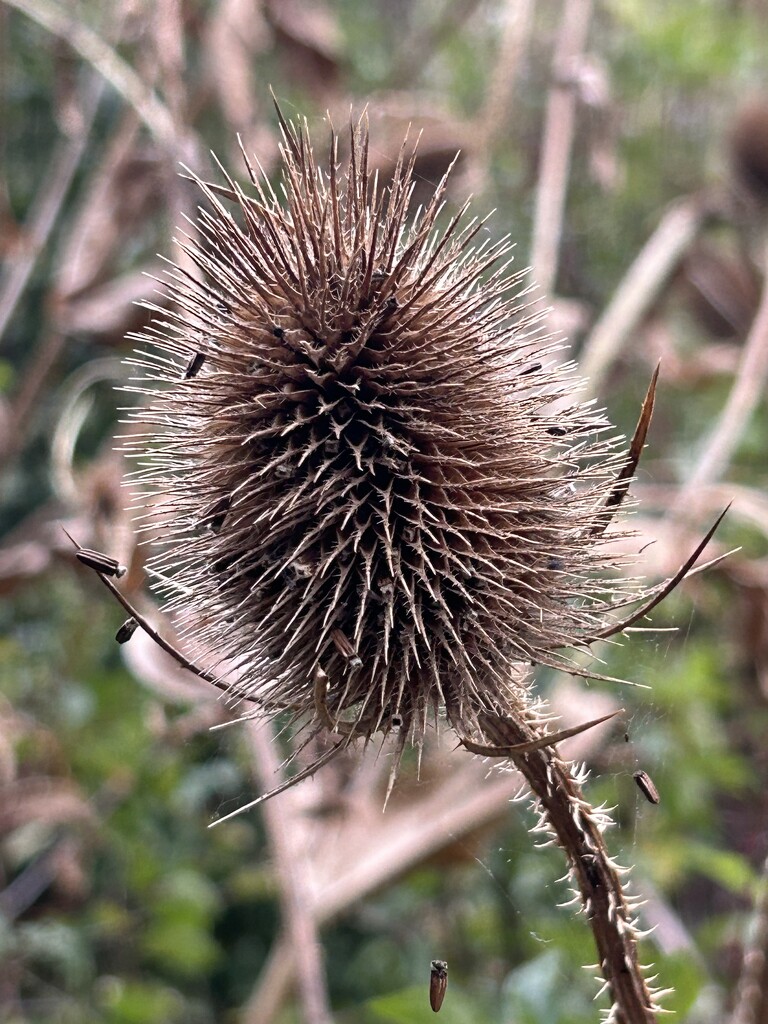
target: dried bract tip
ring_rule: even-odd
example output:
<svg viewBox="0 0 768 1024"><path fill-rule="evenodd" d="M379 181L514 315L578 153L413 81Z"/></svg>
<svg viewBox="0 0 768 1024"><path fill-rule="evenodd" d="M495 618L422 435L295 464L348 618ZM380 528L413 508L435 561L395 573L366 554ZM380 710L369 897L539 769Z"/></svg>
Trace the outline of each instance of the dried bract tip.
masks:
<svg viewBox="0 0 768 1024"><path fill-rule="evenodd" d="M99 573L106 576L121 578L127 573L127 567L121 564L115 559L103 553L90 549L79 548L75 554L79 561Z"/></svg>
<svg viewBox="0 0 768 1024"><path fill-rule="evenodd" d="M138 621L132 617L128 619L120 626L115 635L115 639L118 644L125 644L133 636L139 625Z"/></svg>

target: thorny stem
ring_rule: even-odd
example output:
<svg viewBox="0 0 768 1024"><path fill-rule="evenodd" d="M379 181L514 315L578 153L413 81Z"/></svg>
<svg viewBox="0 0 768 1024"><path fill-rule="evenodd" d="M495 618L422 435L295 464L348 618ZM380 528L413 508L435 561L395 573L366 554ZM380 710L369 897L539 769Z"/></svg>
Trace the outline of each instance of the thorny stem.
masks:
<svg viewBox="0 0 768 1024"><path fill-rule="evenodd" d="M523 775L540 805L544 823L551 829L569 861L571 876L577 884L582 906L592 929L598 952L600 969L613 1002L610 1020L616 1024L655 1024L658 1008L643 976L638 956L636 927L620 877L620 870L610 858L603 839L598 815L584 798L577 778L568 764L551 752L540 750L530 754L510 754L509 758ZM512 746L530 741L534 735L534 730L495 715L481 715L480 726L487 739L496 746Z"/></svg>

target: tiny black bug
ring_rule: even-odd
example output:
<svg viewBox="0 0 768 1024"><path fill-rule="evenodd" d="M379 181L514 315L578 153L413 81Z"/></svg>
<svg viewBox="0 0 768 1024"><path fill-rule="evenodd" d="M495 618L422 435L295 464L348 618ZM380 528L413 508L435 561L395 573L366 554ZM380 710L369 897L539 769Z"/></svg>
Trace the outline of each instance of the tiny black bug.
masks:
<svg viewBox="0 0 768 1024"><path fill-rule="evenodd" d="M115 638L118 644L124 644L132 637L138 627L139 623L135 618L131 617L124 622L119 628L116 633Z"/></svg>
<svg viewBox="0 0 768 1024"><path fill-rule="evenodd" d="M184 379L189 379L195 377L199 372L202 367L205 360L205 354L197 350L190 358L183 375Z"/></svg>

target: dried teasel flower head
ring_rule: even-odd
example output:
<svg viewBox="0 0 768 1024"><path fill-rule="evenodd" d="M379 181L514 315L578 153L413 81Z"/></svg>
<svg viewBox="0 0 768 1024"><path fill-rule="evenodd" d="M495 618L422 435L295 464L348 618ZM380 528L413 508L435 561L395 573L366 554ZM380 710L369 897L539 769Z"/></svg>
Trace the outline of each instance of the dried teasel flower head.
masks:
<svg viewBox="0 0 768 1024"><path fill-rule="evenodd" d="M143 433L132 445L144 461L137 479L163 499L146 513L146 527L160 548L152 565L170 584L170 603L206 645L239 666L238 694L246 691L267 712L289 709L350 739L379 731L421 741L430 714L445 712L461 737L476 733L483 714L497 713L523 721L532 710L528 667L536 663L572 669L564 652L604 633L612 608L635 596L634 583L620 582L602 534L629 483L626 458L605 419L578 401L574 369L553 356L558 347L521 299L521 277L511 272L509 241L492 241L484 220L468 219L467 204L441 228L447 180L440 181L430 202L409 220L413 168L404 145L388 185L369 174L366 124L352 127L349 159L342 165L333 131L327 168L318 167L307 129L282 122L283 199L250 169L252 190L197 182L206 200L198 219L199 238L184 245L200 272L197 280L178 269L170 274L174 306L142 336L145 350L136 360L149 403L135 414Z"/></svg>

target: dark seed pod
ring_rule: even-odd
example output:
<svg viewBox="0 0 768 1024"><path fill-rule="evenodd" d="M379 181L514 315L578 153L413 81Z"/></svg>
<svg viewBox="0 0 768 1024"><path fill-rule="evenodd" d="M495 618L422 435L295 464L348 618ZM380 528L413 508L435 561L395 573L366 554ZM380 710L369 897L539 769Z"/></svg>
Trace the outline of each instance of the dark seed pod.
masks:
<svg viewBox="0 0 768 1024"><path fill-rule="evenodd" d="M103 553L90 549L85 549L81 548L76 551L76 556L80 562L101 574L107 576L121 578L127 571L127 567L122 565L115 559Z"/></svg>
<svg viewBox="0 0 768 1024"><path fill-rule="evenodd" d="M121 625L116 633L115 638L118 644L124 644L132 637L139 625L138 621L132 617L128 619Z"/></svg>
<svg viewBox="0 0 768 1024"><path fill-rule="evenodd" d="M387 189L375 188L368 171L366 128L356 129L347 167L340 166L333 136L330 168L318 169L308 134L283 123L284 207L270 185L255 183L254 195L198 181L206 200L198 221L199 247L190 249L202 279L198 284L186 271L168 282L185 320L156 322L142 340L154 351L133 361L144 368L147 405L134 414L142 433L126 447L143 455L143 484L156 497L150 527L159 579L168 580L169 607L200 642L238 666L240 682L269 711L291 707L315 728L343 720L357 736L400 731L400 742L419 740L432 712L442 712L463 735L474 735L484 709L525 720L530 711L529 664L572 668L557 652L583 645L608 623L631 591L595 528L625 460L603 419L574 396L580 383L571 368L552 359L550 339L520 312L520 284L508 274L509 243L476 242L477 222L454 218L441 235L437 221L446 199L446 180L408 226L413 163L401 159ZM181 348L195 349L204 335L216 349L216 374L201 375L193 390L177 380L158 381L158 348L165 367ZM312 682L319 666L328 672L327 692L319 709ZM210 515L212 530L192 530ZM223 512L229 501L237 502L237 516Z"/></svg>
<svg viewBox="0 0 768 1024"><path fill-rule="evenodd" d="M183 375L184 379L189 379L195 377L199 372L203 365L205 358L205 354L197 350L190 358Z"/></svg>
<svg viewBox="0 0 768 1024"><path fill-rule="evenodd" d="M448 978L448 967L447 962L439 960L433 960L431 964L429 997L431 1009L435 1012L439 1011L441 1007L446 993Z"/></svg>
<svg viewBox="0 0 768 1024"><path fill-rule="evenodd" d="M633 773L633 777L639 789L649 803L656 805L660 803L660 795L655 785L646 771L639 770Z"/></svg>

